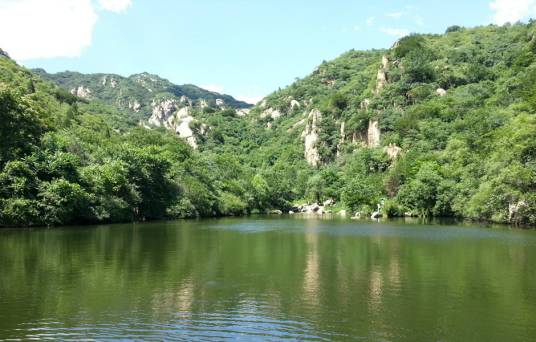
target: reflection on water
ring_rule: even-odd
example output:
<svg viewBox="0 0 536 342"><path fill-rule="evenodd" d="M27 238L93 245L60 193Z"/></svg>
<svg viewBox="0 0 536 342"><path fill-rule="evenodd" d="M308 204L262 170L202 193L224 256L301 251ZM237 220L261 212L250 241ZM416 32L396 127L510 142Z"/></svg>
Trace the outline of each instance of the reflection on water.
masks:
<svg viewBox="0 0 536 342"><path fill-rule="evenodd" d="M409 224L400 222L380 223L287 218L267 219L258 218L168 222L147 224L16 231L0 231L0 339L16 338L87 339L212 339L231 338L256 339L341 340L352 339L398 341L523 341L536 340L536 274L533 270L536 262L536 232L455 226Z"/></svg>

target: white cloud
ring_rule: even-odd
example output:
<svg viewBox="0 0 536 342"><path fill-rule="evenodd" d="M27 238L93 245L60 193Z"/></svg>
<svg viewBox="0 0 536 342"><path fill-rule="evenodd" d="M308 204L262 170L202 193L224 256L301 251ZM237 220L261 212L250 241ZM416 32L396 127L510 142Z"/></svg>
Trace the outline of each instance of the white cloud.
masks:
<svg viewBox="0 0 536 342"><path fill-rule="evenodd" d="M0 46L10 54L15 60L23 60L35 58L70 57L79 56L82 50L90 45L93 27L97 20L97 16L92 7L91 0L57 0L53 1L33 0L0 0Z"/></svg>
<svg viewBox="0 0 536 342"><path fill-rule="evenodd" d="M401 12L395 12L391 13L387 13L386 16L394 19L400 19L403 15L403 13Z"/></svg>
<svg viewBox="0 0 536 342"><path fill-rule="evenodd" d="M400 38L405 36L409 35L410 32L406 29L400 28L387 28L383 27L379 30L382 32L386 34Z"/></svg>
<svg viewBox="0 0 536 342"><path fill-rule="evenodd" d="M366 19L366 22L367 26L373 26L375 21L375 17L370 17Z"/></svg>
<svg viewBox="0 0 536 342"><path fill-rule="evenodd" d="M83 50L91 45L93 30L98 18L93 0L0 0L0 47L8 52L13 59L20 61L43 58L68 57L79 57ZM116 11L124 9L130 5L131 0L99 0L103 10Z"/></svg>
<svg viewBox="0 0 536 342"><path fill-rule="evenodd" d="M223 86L215 84L206 84L208 85L204 85L200 86L200 87L209 91L218 93L223 94L224 89Z"/></svg>
<svg viewBox="0 0 536 342"><path fill-rule="evenodd" d="M495 12L493 21L498 25L502 25L508 22L513 23L525 18L536 14L536 0L495 0L489 4L490 8Z"/></svg>
<svg viewBox="0 0 536 342"><path fill-rule="evenodd" d="M99 4L102 9L113 12L118 13L122 12L129 8L132 4L131 0L99 0Z"/></svg>

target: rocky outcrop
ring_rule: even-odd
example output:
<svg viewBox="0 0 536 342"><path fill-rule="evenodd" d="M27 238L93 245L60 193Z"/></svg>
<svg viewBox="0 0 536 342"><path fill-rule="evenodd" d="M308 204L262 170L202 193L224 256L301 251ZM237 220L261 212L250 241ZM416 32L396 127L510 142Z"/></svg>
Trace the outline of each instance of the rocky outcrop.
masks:
<svg viewBox="0 0 536 342"><path fill-rule="evenodd" d="M342 151L343 146L345 142L345 122L343 121L341 122L340 131L340 137L339 141L337 145L337 150L336 154L338 158L339 157Z"/></svg>
<svg viewBox="0 0 536 342"><path fill-rule="evenodd" d="M134 81L138 83L145 88L148 92L153 92L153 87L154 85L158 80L154 77L147 73L143 73L134 76Z"/></svg>
<svg viewBox="0 0 536 342"><path fill-rule="evenodd" d="M80 98L87 99L89 99L91 96L91 90L88 88L81 85L76 88L73 88L70 93Z"/></svg>
<svg viewBox="0 0 536 342"><path fill-rule="evenodd" d="M366 145L369 147L378 147L380 144L380 137L381 133L379 128L379 124L378 120L369 120L369 124L367 132L367 140Z"/></svg>
<svg viewBox="0 0 536 342"><path fill-rule="evenodd" d="M436 91L436 94L441 97L445 96L447 93L447 91L446 90L442 88L438 88Z"/></svg>
<svg viewBox="0 0 536 342"><path fill-rule="evenodd" d="M327 210L336 203L333 199L329 199L321 203L303 204L292 208L292 212L295 213L322 215L331 213L331 210Z"/></svg>
<svg viewBox="0 0 536 342"><path fill-rule="evenodd" d="M293 99L292 101L291 99L290 105L290 109L292 110L296 108L300 108L301 106L299 102Z"/></svg>
<svg viewBox="0 0 536 342"><path fill-rule="evenodd" d="M319 151L317 146L319 139L319 128L318 126L321 120L321 113L318 109L314 109L309 113L307 124L303 133L302 132L302 137L304 140L304 146L305 150L304 152L305 158L308 164L313 167L318 167L320 163L320 156Z"/></svg>
<svg viewBox="0 0 536 342"><path fill-rule="evenodd" d="M129 101L128 106L129 109L132 110L137 113L138 112L139 112L141 108L141 104L136 100L132 100L134 101Z"/></svg>
<svg viewBox="0 0 536 342"><path fill-rule="evenodd" d="M396 160L400 155L402 153L402 149L396 145L394 144L390 144L384 148L384 152L388 155L389 159L392 161Z"/></svg>
<svg viewBox="0 0 536 342"><path fill-rule="evenodd" d="M370 103L371 103L369 99L364 99L360 104L360 108L363 110L367 110L370 105Z"/></svg>
<svg viewBox="0 0 536 342"><path fill-rule="evenodd" d="M250 109L240 109L236 110L236 115L240 117L243 117L249 115L250 111Z"/></svg>
<svg viewBox="0 0 536 342"><path fill-rule="evenodd" d="M202 99L199 102L199 106L202 110L203 109L208 107L208 104L206 100Z"/></svg>
<svg viewBox="0 0 536 342"><path fill-rule="evenodd" d="M222 99L216 99L216 106L221 107L223 107L225 104L224 100Z"/></svg>
<svg viewBox="0 0 536 342"><path fill-rule="evenodd" d="M117 86L118 82L113 76L107 77L109 76L104 76L102 79L101 83L104 87L108 85L108 83L111 88L115 88Z"/></svg>
<svg viewBox="0 0 536 342"><path fill-rule="evenodd" d="M508 209L509 215L508 220L510 223L514 223L518 222L518 217L520 213L521 212L525 209L529 207L526 201L522 200L514 203L510 203Z"/></svg>
<svg viewBox="0 0 536 342"><path fill-rule="evenodd" d="M179 107L179 102L173 99L164 99L159 101L154 100L152 104L152 115L148 121L150 125L161 127L174 131L190 145L194 148L197 148L197 143L193 132L189 124L195 120L191 115L190 111L190 107Z"/></svg>
<svg viewBox="0 0 536 342"><path fill-rule="evenodd" d="M378 94L383 90L388 81L387 72L388 74L389 65L389 61L387 57L388 56L382 56L382 64L377 74L377 80L376 84L375 93Z"/></svg>
<svg viewBox="0 0 536 342"><path fill-rule="evenodd" d="M261 118L265 118L269 117L275 120L276 119L282 116L282 113L278 110L274 109L271 107L262 112L260 115Z"/></svg>
<svg viewBox="0 0 536 342"><path fill-rule="evenodd" d="M169 129L174 128L173 125L174 113L178 110L179 106L176 100L172 99L165 99L158 101L153 99L152 106L152 115L149 119L149 124L159 127L164 127Z"/></svg>
<svg viewBox="0 0 536 342"><path fill-rule="evenodd" d="M190 114L190 107L185 107L180 109L176 116L176 126L175 130L178 135L182 138L186 140L188 144L192 146L194 149L197 148L197 143L193 132L190 127L190 123L195 120Z"/></svg>
<svg viewBox="0 0 536 342"><path fill-rule="evenodd" d="M191 101L187 96L183 95L182 95L179 100L181 104L187 104L191 105Z"/></svg>
<svg viewBox="0 0 536 342"><path fill-rule="evenodd" d="M300 126L304 125L306 121L306 119L303 119L299 121L292 125L290 129L287 131L291 131L299 127Z"/></svg>

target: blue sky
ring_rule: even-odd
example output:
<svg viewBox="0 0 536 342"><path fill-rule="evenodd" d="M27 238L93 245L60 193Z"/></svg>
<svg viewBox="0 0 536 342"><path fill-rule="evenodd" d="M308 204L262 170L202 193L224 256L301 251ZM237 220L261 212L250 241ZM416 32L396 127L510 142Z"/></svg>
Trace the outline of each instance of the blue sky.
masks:
<svg viewBox="0 0 536 342"><path fill-rule="evenodd" d="M442 33L450 25L476 26L526 18L536 12L536 0L509 0L435 1L431 0L381 1L332 0L328 1L282 0L157 0L0 0L0 46L27 67L42 67L51 72L70 70L88 73L105 72L128 75L145 71L157 74L178 84L191 83L229 94L245 100L254 101L276 89L288 85L297 77L305 76L324 60L329 60L350 49L388 48L399 37L410 32L429 33Z"/></svg>

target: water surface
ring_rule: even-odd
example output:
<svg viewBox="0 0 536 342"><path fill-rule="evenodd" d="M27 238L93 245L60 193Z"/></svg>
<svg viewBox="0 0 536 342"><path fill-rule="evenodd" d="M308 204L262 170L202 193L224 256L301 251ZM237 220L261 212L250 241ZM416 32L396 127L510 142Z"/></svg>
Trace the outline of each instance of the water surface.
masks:
<svg viewBox="0 0 536 342"><path fill-rule="evenodd" d="M0 231L0 339L88 339L269 340L458 341L536 341L536 232L471 226L363 222L290 218L245 218L68 228Z"/></svg>

